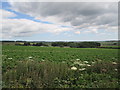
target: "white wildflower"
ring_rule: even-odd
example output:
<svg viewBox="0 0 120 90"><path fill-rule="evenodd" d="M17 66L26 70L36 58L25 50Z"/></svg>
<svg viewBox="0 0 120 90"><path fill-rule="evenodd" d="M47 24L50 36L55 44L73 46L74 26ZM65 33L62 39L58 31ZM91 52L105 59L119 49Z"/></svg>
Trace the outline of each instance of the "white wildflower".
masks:
<svg viewBox="0 0 120 90"><path fill-rule="evenodd" d="M72 68L71 66L71 70L77 70L77 68L73 66Z"/></svg>
<svg viewBox="0 0 120 90"><path fill-rule="evenodd" d="M93 65L95 62L92 62Z"/></svg>
<svg viewBox="0 0 120 90"><path fill-rule="evenodd" d="M43 62L46 60L41 60Z"/></svg>
<svg viewBox="0 0 120 90"><path fill-rule="evenodd" d="M10 60L13 58L8 58Z"/></svg>
<svg viewBox="0 0 120 90"><path fill-rule="evenodd" d="M116 65L117 63L116 62L112 62L112 64Z"/></svg>
<svg viewBox="0 0 120 90"><path fill-rule="evenodd" d="M83 69L79 69L79 71L83 71L87 68L81 68Z"/></svg>
<svg viewBox="0 0 120 90"><path fill-rule="evenodd" d="M88 64L87 64L88 67L92 66Z"/></svg>
<svg viewBox="0 0 120 90"><path fill-rule="evenodd" d="M118 69L113 69L116 71L118 71Z"/></svg>
<svg viewBox="0 0 120 90"><path fill-rule="evenodd" d="M75 60L79 60L81 59L77 59Z"/></svg>
<svg viewBox="0 0 120 90"><path fill-rule="evenodd" d="M86 66L86 64L78 64L81 66Z"/></svg>
<svg viewBox="0 0 120 90"><path fill-rule="evenodd" d="M88 61L84 61L84 63L88 63Z"/></svg>
<svg viewBox="0 0 120 90"><path fill-rule="evenodd" d="M32 59L31 55L29 58L30 59Z"/></svg>

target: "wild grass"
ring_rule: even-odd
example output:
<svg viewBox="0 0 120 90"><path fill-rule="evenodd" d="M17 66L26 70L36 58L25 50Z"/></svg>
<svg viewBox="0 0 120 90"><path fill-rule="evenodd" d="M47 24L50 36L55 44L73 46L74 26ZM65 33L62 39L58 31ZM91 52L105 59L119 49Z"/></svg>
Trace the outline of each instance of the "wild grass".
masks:
<svg viewBox="0 0 120 90"><path fill-rule="evenodd" d="M15 67L11 69L9 69L5 72L3 74L3 87L6 88L74 88L72 87L77 88L117 88L119 87L118 80L118 69L117 67L118 63L109 62L97 61L93 64L90 64L92 62L88 62L91 66L87 66L88 64L85 64L85 62L78 61L78 60L72 62L76 62L82 63L76 67L76 63L74 63L74 65L77 69L78 70L71 69L71 68L73 65L70 65L66 62L60 62L44 61L26 60L23 61L18 61ZM84 66L81 67L80 65L82 65L84 62ZM85 70L79 70L83 68L85 68Z"/></svg>
<svg viewBox="0 0 120 90"><path fill-rule="evenodd" d="M29 61L24 61L18 62L15 68L11 70L9 70L5 73L3 74L3 78L5 82L5 83L9 83L8 86L9 87L19 87L19 86L28 88L31 87L35 88L38 87L36 88L48 87L52 87L52 86L54 82L54 80L57 76L57 78L61 79L67 76L67 72L68 72L67 68L68 68L66 64L62 64L48 61L44 62L39 62L28 60Z"/></svg>

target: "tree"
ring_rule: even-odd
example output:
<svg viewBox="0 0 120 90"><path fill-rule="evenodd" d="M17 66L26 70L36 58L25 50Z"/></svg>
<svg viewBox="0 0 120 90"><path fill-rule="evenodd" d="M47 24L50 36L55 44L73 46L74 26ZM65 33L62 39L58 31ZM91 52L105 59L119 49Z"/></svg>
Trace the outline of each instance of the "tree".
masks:
<svg viewBox="0 0 120 90"><path fill-rule="evenodd" d="M24 42L24 46L29 46L30 44L30 42Z"/></svg>
<svg viewBox="0 0 120 90"><path fill-rule="evenodd" d="M42 46L44 44L41 42L37 43L36 42L35 46Z"/></svg>
<svg viewBox="0 0 120 90"><path fill-rule="evenodd" d="M77 48L77 43L73 42L70 42L69 45L71 48Z"/></svg>
<svg viewBox="0 0 120 90"><path fill-rule="evenodd" d="M77 47L80 48L95 48L100 46L101 44L97 42L80 42L82 43L78 43Z"/></svg>

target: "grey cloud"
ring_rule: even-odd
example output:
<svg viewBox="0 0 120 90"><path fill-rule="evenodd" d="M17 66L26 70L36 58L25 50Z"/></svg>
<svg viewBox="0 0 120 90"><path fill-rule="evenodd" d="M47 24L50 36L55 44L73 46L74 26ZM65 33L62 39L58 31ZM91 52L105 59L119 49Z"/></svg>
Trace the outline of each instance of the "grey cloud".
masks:
<svg viewBox="0 0 120 90"><path fill-rule="evenodd" d="M44 32L52 33L56 33L54 34L70 30L70 28L67 28L61 27L58 25L51 24L47 24L31 21L33 20L23 19L7 19L9 18L6 18L10 16L14 14L11 12L9 12L9 14L4 10L1 11L5 14L2 14L6 16L4 17L3 15L3 17L0 21L0 26L2 26L2 32L1 31L0 34L2 33L2 36L3 38L7 38L20 37L25 37L23 36L27 37L33 35L37 33L46 33Z"/></svg>
<svg viewBox="0 0 120 90"><path fill-rule="evenodd" d="M60 19L60 21L59 22L64 24L64 23L68 22L76 29L88 28L94 26L92 27L96 26L98 29L102 26L100 25L104 25L104 29L106 25L110 27L108 28L117 27L118 13L118 5L116 1L116 3L112 2L100 2L102 3L94 2L18 2L14 2L12 3L11 4L13 9L19 12L25 13L35 17L41 17L45 18L48 17L53 16ZM76 27L79 26L81 27Z"/></svg>
<svg viewBox="0 0 120 90"><path fill-rule="evenodd" d="M96 24L99 25L104 25L109 24L111 26L117 26L118 20L118 15L113 13L106 13L108 14L104 14L100 16L98 16L95 20L94 18L94 22L97 21Z"/></svg>
<svg viewBox="0 0 120 90"><path fill-rule="evenodd" d="M22 3L24 2L19 3L17 2L12 4L13 8L17 8L15 9L17 10L24 13L29 14L36 17L39 16L45 17L54 16L59 18L60 17L63 22L70 22L73 26L80 25L82 23L86 23L86 22L90 23L103 24L101 23L106 24L108 24L112 22L113 21L114 23L114 18L115 18L115 21L117 17L115 15L117 15L117 3L112 3L114 2L109 3L105 3L105 2L100 3L94 2L96 3L90 2L76 2L78 3L72 2L48 2L50 3L46 2L28 2ZM100 15L102 15L107 14L105 13L110 13L114 14L114 16L116 17L109 17L111 18L103 16ZM102 17L100 17L100 19L102 21L98 22L100 21L95 21L98 16L100 16ZM83 20L79 19L81 20L76 20L76 18L80 18L80 15Z"/></svg>

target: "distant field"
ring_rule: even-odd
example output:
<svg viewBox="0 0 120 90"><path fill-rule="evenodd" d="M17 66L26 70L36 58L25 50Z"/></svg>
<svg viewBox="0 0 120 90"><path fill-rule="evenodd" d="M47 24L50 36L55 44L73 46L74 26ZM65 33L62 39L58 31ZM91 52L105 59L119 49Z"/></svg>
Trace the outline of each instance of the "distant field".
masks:
<svg viewBox="0 0 120 90"><path fill-rule="evenodd" d="M59 61L64 61L74 59L78 59L82 60L93 61L97 59L106 60L117 60L118 56L118 50L112 49L114 50L109 49L89 48L67 48L51 47L45 47L29 46L11 46L13 45L9 46L5 45L5 47L4 45L2 49L3 53L2 51L3 55L3 58L13 58L13 60L22 60L29 59L27 58L31 56L34 58L32 59L39 60L44 60L42 59L46 60Z"/></svg>
<svg viewBox="0 0 120 90"><path fill-rule="evenodd" d="M117 47L115 48L119 47L120 47L120 46L115 46L107 45L109 46L106 45L104 46L100 46L103 47L114 47L112 48Z"/></svg>
<svg viewBox="0 0 120 90"><path fill-rule="evenodd" d="M3 77L3 87L15 87L19 88L40 87L54 87L65 88L70 87L91 88L104 88L102 87L114 88L119 87L118 84L116 63L118 63L118 49L113 49L93 48L69 48L49 47L29 46L21 46L7 45L3 45L2 50L2 59L3 67L2 65ZM72 71L69 69L73 69Z"/></svg>

